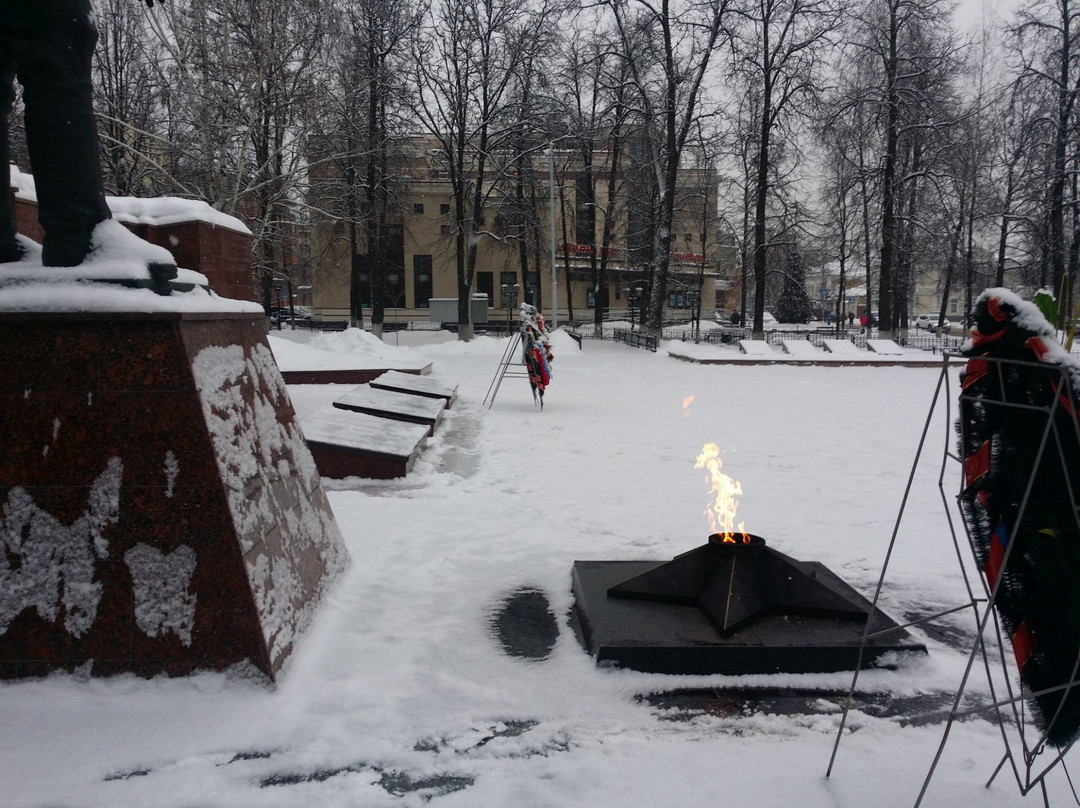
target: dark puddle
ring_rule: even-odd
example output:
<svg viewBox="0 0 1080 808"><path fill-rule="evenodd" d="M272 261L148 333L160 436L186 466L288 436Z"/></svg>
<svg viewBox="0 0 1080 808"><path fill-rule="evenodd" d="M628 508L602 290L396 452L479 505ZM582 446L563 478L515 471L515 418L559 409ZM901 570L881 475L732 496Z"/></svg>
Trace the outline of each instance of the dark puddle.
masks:
<svg viewBox="0 0 1080 808"><path fill-rule="evenodd" d="M558 639L559 629L557 621L544 592L534 587L522 587L505 598L491 616L491 625L494 633L507 654L524 659L543 660L549 656Z"/></svg>

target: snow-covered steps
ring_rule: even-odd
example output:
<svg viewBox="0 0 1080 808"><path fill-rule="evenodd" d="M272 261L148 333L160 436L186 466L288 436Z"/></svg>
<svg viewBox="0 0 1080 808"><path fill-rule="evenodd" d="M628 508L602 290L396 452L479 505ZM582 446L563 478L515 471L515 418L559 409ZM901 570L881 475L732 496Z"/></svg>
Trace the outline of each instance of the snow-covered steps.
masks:
<svg viewBox="0 0 1080 808"><path fill-rule="evenodd" d="M354 476L367 478L386 479L405 476L412 468L417 458L426 445L429 427L347 410L331 406L316 410L298 420L321 476L338 479Z"/></svg>
<svg viewBox="0 0 1080 808"><path fill-rule="evenodd" d="M433 435L444 414L447 405L445 399L428 397L412 393L377 388L370 384L358 386L333 402L333 407L340 409L377 416L386 419L424 425L428 428L428 436Z"/></svg>
<svg viewBox="0 0 1080 808"><path fill-rule="evenodd" d="M452 406L457 397L458 385L453 385L422 375L394 370L390 370L370 382L370 387L389 390L445 400L447 410Z"/></svg>

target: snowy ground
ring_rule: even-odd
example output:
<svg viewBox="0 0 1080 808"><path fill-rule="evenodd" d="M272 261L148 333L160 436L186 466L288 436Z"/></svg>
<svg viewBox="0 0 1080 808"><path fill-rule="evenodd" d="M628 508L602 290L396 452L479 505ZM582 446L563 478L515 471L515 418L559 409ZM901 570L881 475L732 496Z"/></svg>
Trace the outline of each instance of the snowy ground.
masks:
<svg viewBox="0 0 1080 808"><path fill-rule="evenodd" d="M743 484L739 516L749 530L795 558L822 561L867 595L877 579L940 371L916 368L700 366L611 343L576 342L556 333L554 377L541 413L522 378L507 378L492 409L481 406L506 342L487 337L462 345L448 335L406 333L386 337L433 362L433 377L460 384L460 397L413 472L403 480L333 482L329 496L352 555L351 567L317 616L281 684L273 690L228 675L208 674L182 679L80 681L68 676L0 685L0 806L178 806L482 806L756 806L912 806L943 731L940 719L918 724L853 710L831 778L824 777L840 716L835 694L850 685L850 674L732 678L663 676L596 668L568 628L571 565L575 559L665 559L705 542L708 486L693 460L707 441L722 447L725 471ZM899 620L954 605L964 594L936 481L949 428L941 407L931 426L927 460L920 464L887 581L884 608ZM1006 773L984 788L1004 749L996 726L977 718L956 725L923 805L1007 806L1020 802L1016 783ZM970 616L937 621L962 650L925 635L930 656L862 675L859 689L881 701L949 696L960 682L972 629ZM548 659L531 661L506 654L490 624L503 599L525 586L544 591L561 626L558 642ZM659 707L642 696L680 688L742 689L752 686L822 692L797 715L749 706L697 712ZM324 406L350 386L291 387L298 413ZM1050 777L1051 801L1071 800L1063 776ZM951 463L946 476L951 493L960 473Z"/></svg>

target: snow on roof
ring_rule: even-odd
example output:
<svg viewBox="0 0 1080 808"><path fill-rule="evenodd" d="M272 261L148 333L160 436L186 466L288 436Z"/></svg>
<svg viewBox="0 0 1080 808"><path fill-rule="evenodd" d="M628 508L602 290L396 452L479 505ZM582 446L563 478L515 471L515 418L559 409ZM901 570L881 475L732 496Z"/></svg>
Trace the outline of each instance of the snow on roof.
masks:
<svg viewBox="0 0 1080 808"><path fill-rule="evenodd" d="M181 268L177 270L177 282L196 286L191 292L175 292L168 296L157 295L152 290L124 287L123 282L148 280L147 264L151 262L172 262L172 255L166 250L136 237L115 221L104 221L95 229L93 239L94 250L81 265L73 267L44 267L41 261L41 246L19 235L20 242L28 251L24 260L0 266L0 312L222 312L263 313L262 306L254 302L222 298L204 288L209 284L204 274Z"/></svg>
<svg viewBox="0 0 1080 808"><path fill-rule="evenodd" d="M106 201L115 218L122 222L160 226L195 221L207 222L211 225L249 234L251 230L239 219L216 210L204 201L174 197L139 198L107 196ZM10 182L17 198L37 203L36 187L32 175L21 171L16 165L10 163Z"/></svg>
<svg viewBox="0 0 1080 808"><path fill-rule="evenodd" d="M201 221L219 227L247 234L252 231L238 219L216 210L203 201L171 197L139 198L106 196L106 200L116 219L126 222L155 225L160 226L195 221Z"/></svg>
<svg viewBox="0 0 1080 808"><path fill-rule="evenodd" d="M263 313L262 307L257 303L220 297L199 287L189 292L175 292L168 296L161 296L148 289L135 289L113 284L75 280L69 281L31 282L0 286L0 313L33 312L194 312ZM181 270L179 280L183 281L185 270Z"/></svg>

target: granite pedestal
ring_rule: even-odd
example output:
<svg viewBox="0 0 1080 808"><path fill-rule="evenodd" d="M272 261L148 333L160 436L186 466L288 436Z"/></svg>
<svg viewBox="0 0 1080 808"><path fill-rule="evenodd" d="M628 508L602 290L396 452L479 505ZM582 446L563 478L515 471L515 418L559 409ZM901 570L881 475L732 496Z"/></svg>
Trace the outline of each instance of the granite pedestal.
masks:
<svg viewBox="0 0 1080 808"><path fill-rule="evenodd" d="M254 668L272 679L281 672L325 592L347 563L346 551L265 336L262 312L168 312L148 313L0 313L0 677L40 675L55 669L79 669L94 676L121 673L181 675L200 669Z"/></svg>

